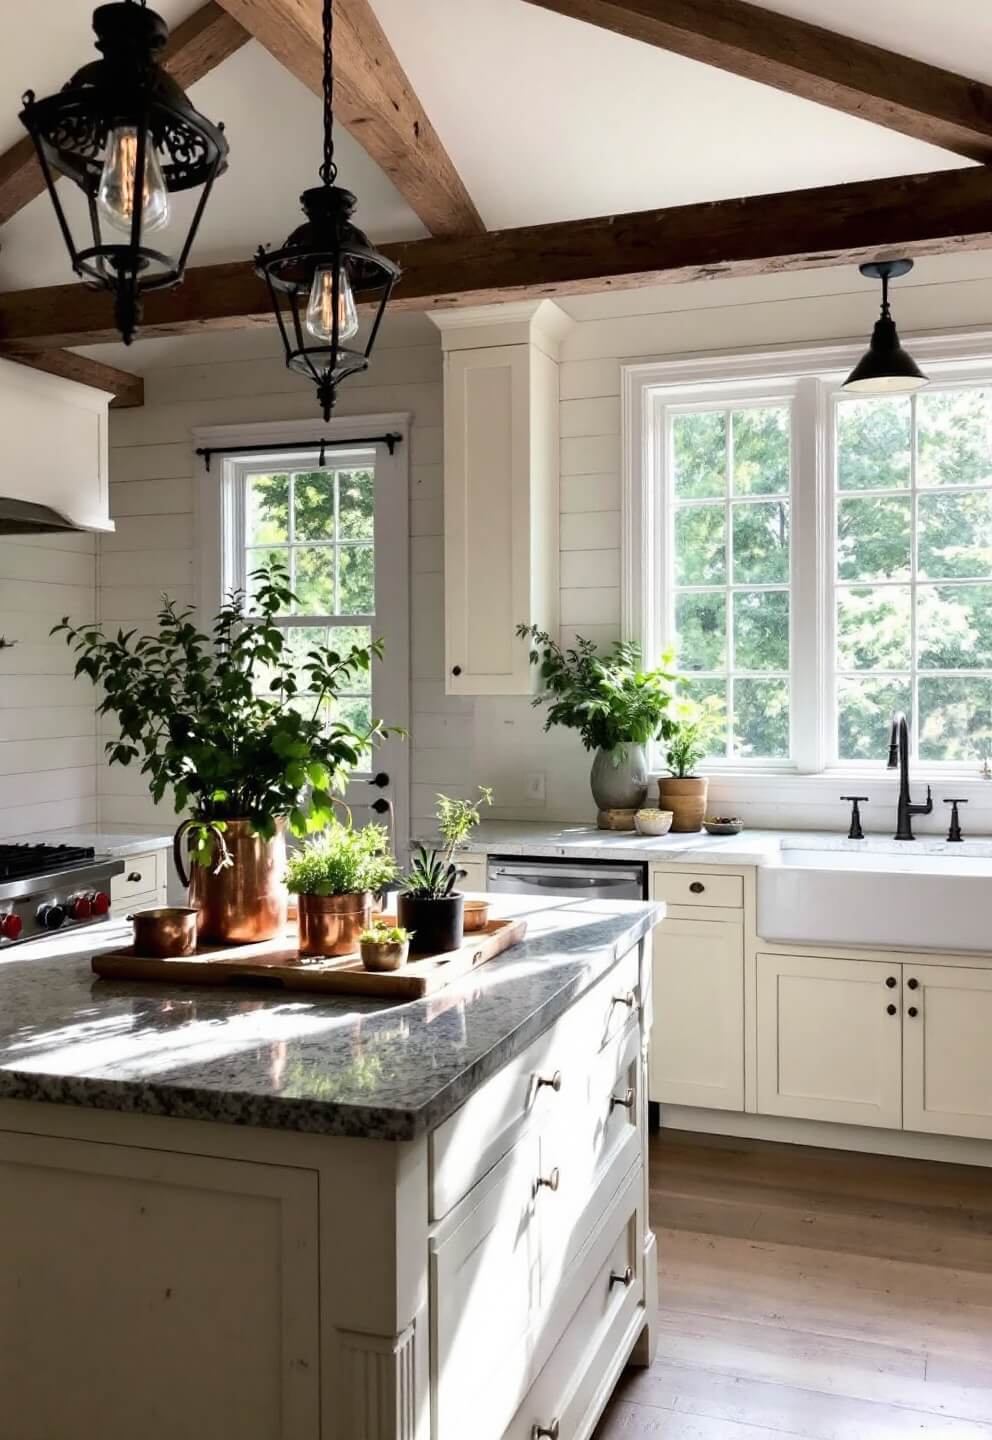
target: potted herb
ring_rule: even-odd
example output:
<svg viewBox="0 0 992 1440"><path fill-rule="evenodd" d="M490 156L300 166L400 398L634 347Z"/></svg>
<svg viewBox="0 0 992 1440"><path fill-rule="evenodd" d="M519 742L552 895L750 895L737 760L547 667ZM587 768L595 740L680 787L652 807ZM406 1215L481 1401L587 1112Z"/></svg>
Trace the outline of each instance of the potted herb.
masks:
<svg viewBox="0 0 992 1440"><path fill-rule="evenodd" d="M724 725L723 700L713 695L700 703L681 695L672 706L673 728L668 738L666 755L670 776L659 779L659 802L662 808L673 812L672 832L699 832L706 812L708 789L708 778L694 773L699 764L710 754L712 745Z"/></svg>
<svg viewBox="0 0 992 1440"><path fill-rule="evenodd" d="M377 972L395 971L405 965L409 953L411 934L403 926L388 926L379 922L362 931L359 937L361 958L366 969Z"/></svg>
<svg viewBox="0 0 992 1440"><path fill-rule="evenodd" d="M416 933L415 953L426 954L442 953L460 948L464 935L464 897L456 889L459 873L453 859L455 851L480 821L480 805L492 805L492 790L480 785L480 798L475 803L438 794L436 811L438 830L444 844L434 848L417 845L397 902L399 923Z"/></svg>
<svg viewBox="0 0 992 1440"><path fill-rule="evenodd" d="M387 828L371 823L360 830L335 820L325 832L289 854L287 879L289 891L298 896L299 950L301 957L331 956L355 953L360 933L371 924L373 899L397 876L397 866L391 852Z"/></svg>
<svg viewBox="0 0 992 1440"><path fill-rule="evenodd" d="M174 837L177 868L199 914L199 938L221 943L255 941L274 937L286 927L287 907L285 830L301 836L320 830L333 820L333 790L342 789L363 751L379 743L387 732L379 721L362 734L345 722L327 720L335 699L383 653L381 641L338 651L327 645L313 645L302 665L292 655L285 632L274 620L297 603L283 571L275 566L253 572L253 602L240 591L230 596L204 634L193 622L193 612L164 597L156 632L105 634L99 625L71 626L67 618L54 628L78 655L75 671L103 687L98 713L116 716L120 735L105 746L111 764L140 765L156 803L171 791L177 813L189 812ZM187 876L181 847L184 836L190 865Z"/></svg>
<svg viewBox="0 0 992 1440"><path fill-rule="evenodd" d="M596 751L590 778L593 797L600 811L641 808L648 790L647 745L657 737L668 739L673 729L669 711L677 678L672 669L674 654L666 650L656 668L644 670L639 646L629 642L615 642L605 654L599 654L594 643L577 636L575 648L565 649L537 627L520 625L516 634L532 641L530 661L538 666L542 690L532 704L549 706L544 730L557 725L577 730L586 749Z"/></svg>

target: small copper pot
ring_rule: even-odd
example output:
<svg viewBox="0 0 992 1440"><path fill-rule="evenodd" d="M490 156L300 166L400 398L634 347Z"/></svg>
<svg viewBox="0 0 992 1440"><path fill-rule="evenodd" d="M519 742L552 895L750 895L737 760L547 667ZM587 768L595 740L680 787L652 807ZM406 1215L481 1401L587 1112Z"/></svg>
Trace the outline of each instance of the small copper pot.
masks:
<svg viewBox="0 0 992 1440"><path fill-rule="evenodd" d="M134 913L130 918L134 927L134 951L138 956L158 958L178 958L194 954L197 946L197 925L198 911L191 907L158 907Z"/></svg>
<svg viewBox="0 0 992 1440"><path fill-rule="evenodd" d="M359 933L370 926L373 903L371 891L362 893L327 896L304 894L298 895L299 953L304 958L345 955L359 952Z"/></svg>

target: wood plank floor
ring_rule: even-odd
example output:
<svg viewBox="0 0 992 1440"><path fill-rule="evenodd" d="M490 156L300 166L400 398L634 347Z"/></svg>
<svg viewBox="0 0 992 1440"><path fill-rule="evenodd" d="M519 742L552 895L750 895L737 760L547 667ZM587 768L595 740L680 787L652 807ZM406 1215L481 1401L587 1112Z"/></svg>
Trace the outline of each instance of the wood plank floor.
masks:
<svg viewBox="0 0 992 1440"><path fill-rule="evenodd" d="M992 1171L668 1131L651 1137L651 1219L658 1237L660 1308L658 1357L650 1370L630 1370L624 1375L594 1440L781 1440L781 1436L818 1440L992 1440Z"/></svg>

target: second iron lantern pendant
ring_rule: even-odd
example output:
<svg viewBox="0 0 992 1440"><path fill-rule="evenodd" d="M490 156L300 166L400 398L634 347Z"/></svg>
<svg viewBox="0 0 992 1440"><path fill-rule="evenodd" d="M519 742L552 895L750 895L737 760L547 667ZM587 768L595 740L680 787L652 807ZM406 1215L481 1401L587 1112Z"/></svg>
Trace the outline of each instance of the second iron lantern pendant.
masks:
<svg viewBox="0 0 992 1440"><path fill-rule="evenodd" d="M300 198L306 221L291 233L282 249L273 251L260 247L256 255L256 271L266 282L284 346L287 367L313 380L324 420L330 419L339 384L349 376L367 368L385 309L400 269L372 246L365 234L351 220L358 200L350 191L336 185L333 138L333 0L323 0L324 72L324 144L319 186L306 190ZM346 344L358 335L359 325L356 300L372 302L375 307L365 344Z"/></svg>
<svg viewBox="0 0 992 1440"><path fill-rule="evenodd" d="M143 296L148 291L173 287L181 278L214 181L227 167L228 144L222 128L203 117L158 60L170 34L165 21L141 0L116 0L95 9L93 24L101 57L82 67L59 92L39 100L28 90L20 117L30 134L74 271L85 281L112 294L116 325L125 343L130 343L140 322ZM201 187L201 192L185 231L171 254L147 244L147 237L165 229L173 213L172 195ZM86 196L89 236L78 244L55 182L61 174L74 181Z"/></svg>

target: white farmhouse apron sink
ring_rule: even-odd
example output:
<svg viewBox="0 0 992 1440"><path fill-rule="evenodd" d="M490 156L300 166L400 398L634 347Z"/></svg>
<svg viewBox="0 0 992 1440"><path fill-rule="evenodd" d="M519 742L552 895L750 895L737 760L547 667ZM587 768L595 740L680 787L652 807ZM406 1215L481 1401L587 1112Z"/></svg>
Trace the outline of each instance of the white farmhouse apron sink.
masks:
<svg viewBox="0 0 992 1440"><path fill-rule="evenodd" d="M897 850L892 842L865 841L850 849L818 848L814 843L786 844L757 871L757 931L762 940L835 944L859 947L895 947L932 950L989 952L992 947L992 854L969 855L965 846L948 846L938 851L922 848L927 842L904 842Z"/></svg>

